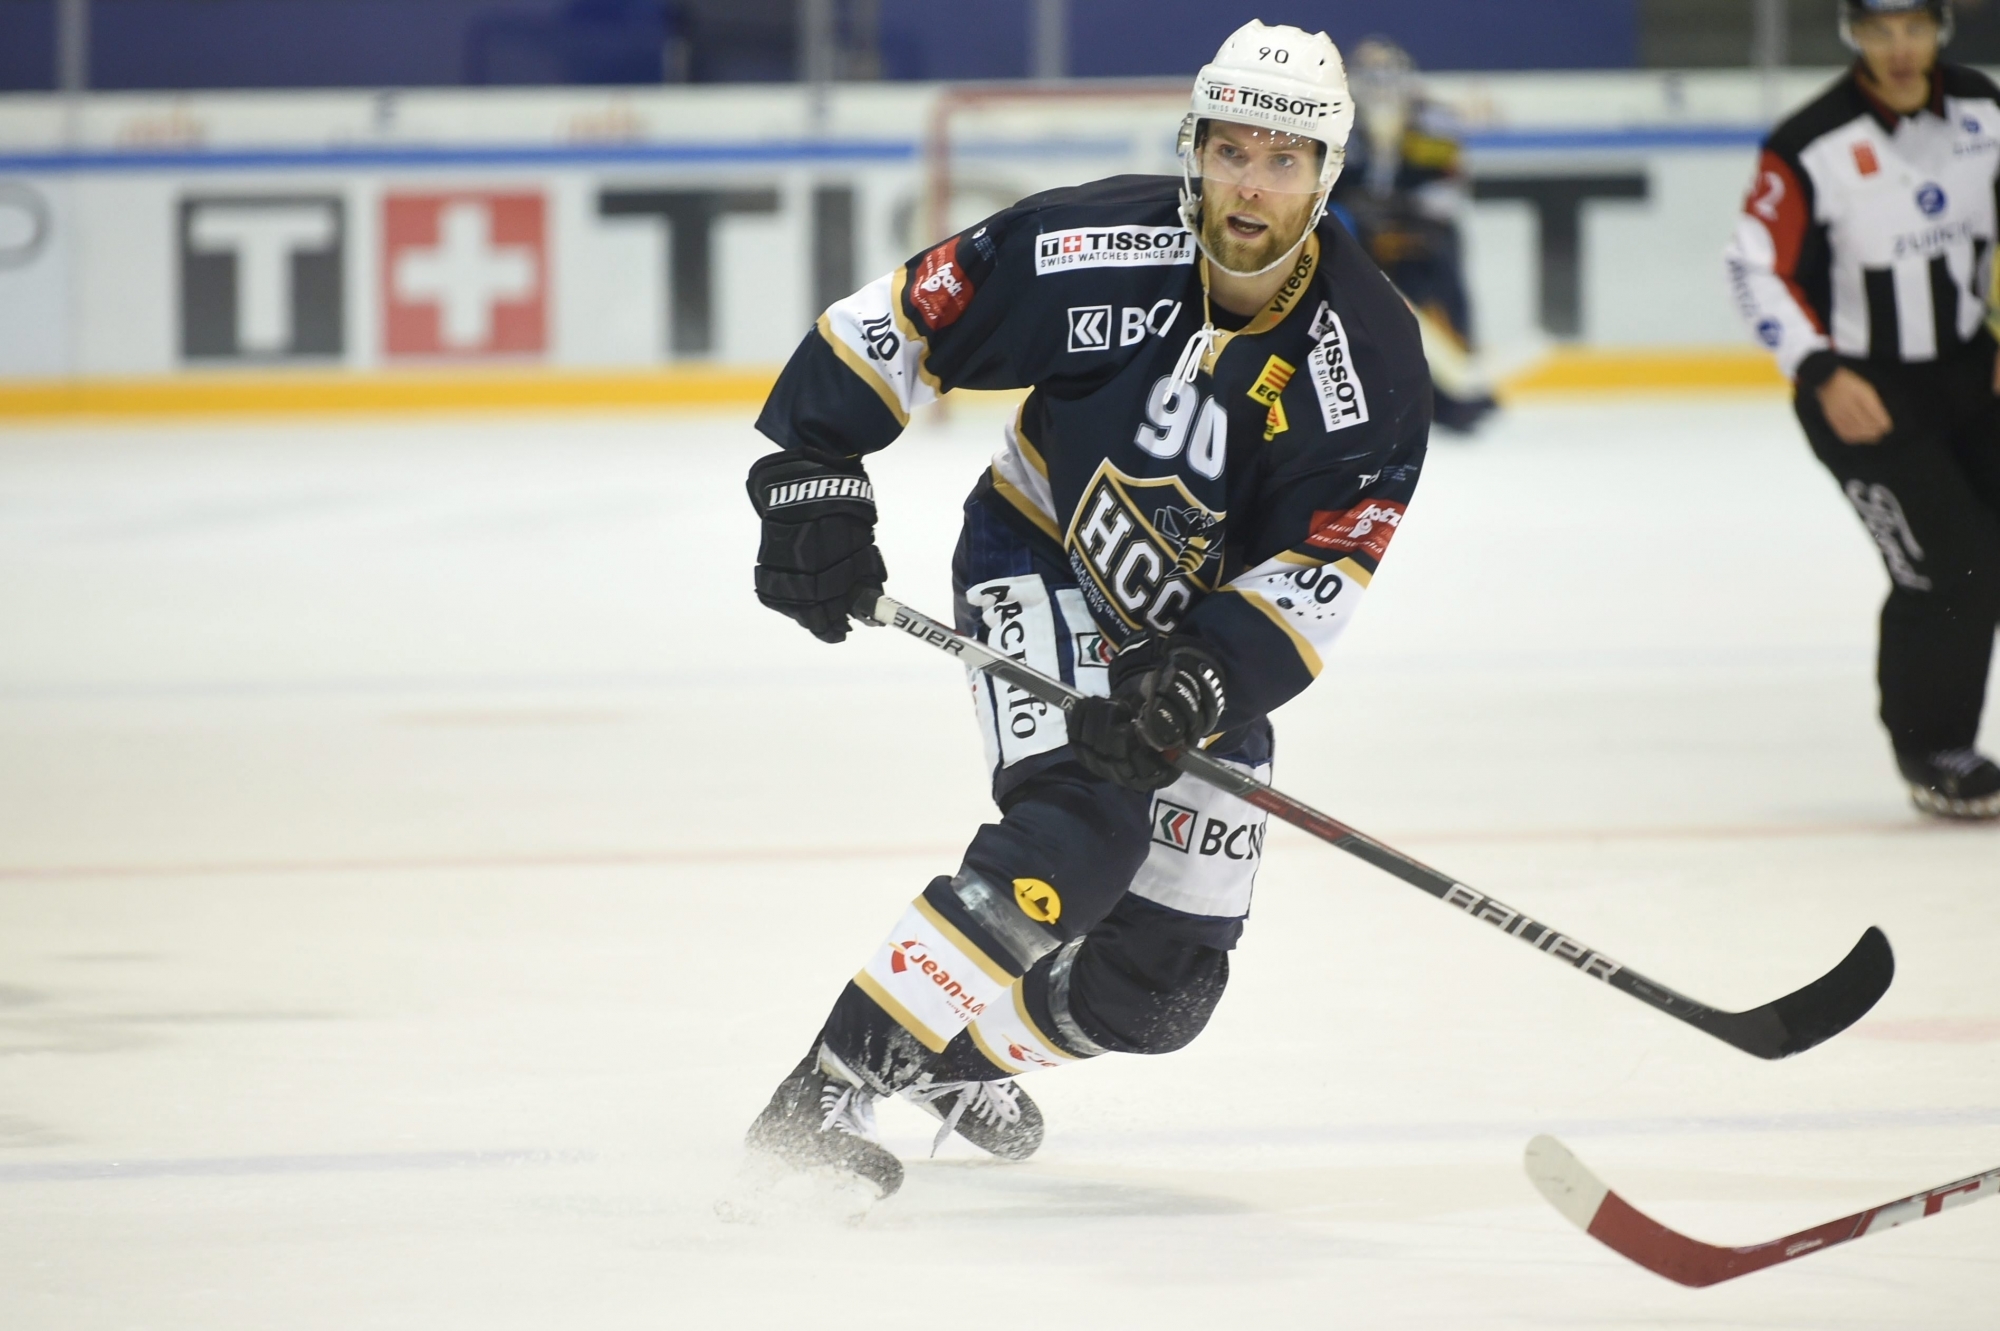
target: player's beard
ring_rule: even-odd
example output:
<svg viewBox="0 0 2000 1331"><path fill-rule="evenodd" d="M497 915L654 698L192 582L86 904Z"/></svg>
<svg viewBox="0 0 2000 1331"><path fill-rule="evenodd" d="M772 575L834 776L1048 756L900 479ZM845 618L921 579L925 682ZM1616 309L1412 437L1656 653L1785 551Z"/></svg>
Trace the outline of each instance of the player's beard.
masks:
<svg viewBox="0 0 2000 1331"><path fill-rule="evenodd" d="M1209 256L1224 269L1235 274L1254 274L1274 265L1302 241L1316 200L1316 195L1266 195L1253 210L1243 208L1241 201L1224 198L1228 191L1205 186L1201 227L1202 245ZM1232 212L1253 211L1268 227L1255 238L1239 238L1228 229L1227 219Z"/></svg>

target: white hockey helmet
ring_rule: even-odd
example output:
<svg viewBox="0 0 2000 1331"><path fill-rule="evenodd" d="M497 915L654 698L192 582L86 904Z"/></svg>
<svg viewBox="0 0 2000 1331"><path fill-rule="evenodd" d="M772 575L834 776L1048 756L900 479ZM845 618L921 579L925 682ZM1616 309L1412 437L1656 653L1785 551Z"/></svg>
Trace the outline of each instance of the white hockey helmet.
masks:
<svg viewBox="0 0 2000 1331"><path fill-rule="evenodd" d="M1223 121L1312 139L1324 147L1315 188L1320 198L1306 230L1309 234L1324 214L1327 193L1340 173L1355 114L1341 53L1325 32L1309 34L1296 27L1249 21L1228 37L1212 61L1196 75L1190 109L1179 130L1178 148L1183 168L1182 219L1200 236L1200 152L1203 122ZM1288 253L1262 271L1284 262Z"/></svg>
<svg viewBox="0 0 2000 1331"><path fill-rule="evenodd" d="M1839 0L1839 33L1844 44L1858 53L1860 46L1854 32L1854 22L1878 15L1926 11L1932 15L1938 26L1940 48L1949 43L1955 32L1955 17L1952 0Z"/></svg>

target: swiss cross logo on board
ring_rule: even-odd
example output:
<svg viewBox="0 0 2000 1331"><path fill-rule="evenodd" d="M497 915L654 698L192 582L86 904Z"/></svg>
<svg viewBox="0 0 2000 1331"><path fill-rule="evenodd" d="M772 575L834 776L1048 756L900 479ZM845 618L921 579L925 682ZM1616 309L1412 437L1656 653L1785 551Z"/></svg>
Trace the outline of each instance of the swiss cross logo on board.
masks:
<svg viewBox="0 0 2000 1331"><path fill-rule="evenodd" d="M953 324L964 312L974 295L974 287L959 264L957 256L958 239L954 238L926 253L913 276L910 287L910 299L932 332Z"/></svg>
<svg viewBox="0 0 2000 1331"><path fill-rule="evenodd" d="M1321 511L1313 514L1311 531L1306 541L1308 545L1347 552L1364 552L1378 562L1383 558L1406 510L1405 504L1389 501L1369 501L1343 512Z"/></svg>
<svg viewBox="0 0 2000 1331"><path fill-rule="evenodd" d="M388 194L384 202L382 251L385 354L390 357L515 356L542 353L547 345L548 262L545 200L539 191Z"/></svg>

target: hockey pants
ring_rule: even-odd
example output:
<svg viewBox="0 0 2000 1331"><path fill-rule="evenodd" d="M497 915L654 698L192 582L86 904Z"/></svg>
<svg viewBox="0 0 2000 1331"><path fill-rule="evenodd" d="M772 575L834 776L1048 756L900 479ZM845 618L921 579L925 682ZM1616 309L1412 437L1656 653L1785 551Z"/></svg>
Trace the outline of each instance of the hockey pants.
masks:
<svg viewBox="0 0 2000 1331"><path fill-rule="evenodd" d="M1263 813L1187 777L1152 795L1128 790L1087 773L1067 748L1063 714L983 674L969 677L1001 817L977 831L955 876L934 879L843 992L821 1035L832 1050L886 1092L928 1075L941 1080L995 1079L1112 1052L1163 1053L1183 1047L1205 1027L1228 979L1228 953L1241 934L1264 841ZM1053 543L1034 540L975 492L954 560L957 628L1089 693L1107 688L1103 640ZM1272 732L1262 719L1228 734L1209 749L1214 755L1268 779Z"/></svg>
<svg viewBox="0 0 2000 1331"><path fill-rule="evenodd" d="M1893 586L1881 611L1878 668L1882 720L1898 753L1922 754L1972 746L1977 736L2000 613L2000 402L1991 390L1996 345L1983 334L1964 354L1937 363L1887 365L1858 361L1842 362L1875 385L1894 423L1891 433L1875 445L1848 445L1833 434L1812 392L1798 394L1795 409L1818 458L1832 472L1877 546Z"/></svg>

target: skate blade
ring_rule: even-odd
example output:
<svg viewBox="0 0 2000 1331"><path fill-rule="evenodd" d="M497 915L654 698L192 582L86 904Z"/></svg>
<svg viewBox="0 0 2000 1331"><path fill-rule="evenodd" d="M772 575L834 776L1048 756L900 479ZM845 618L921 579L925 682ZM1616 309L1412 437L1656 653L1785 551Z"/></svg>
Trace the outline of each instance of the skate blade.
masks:
<svg viewBox="0 0 2000 1331"><path fill-rule="evenodd" d="M1930 788L1911 783L1909 789L1913 805L1921 812L1934 817L1956 821L1983 821L2000 819L2000 795L1971 800L1951 799Z"/></svg>
<svg viewBox="0 0 2000 1331"><path fill-rule="evenodd" d="M730 1187L715 1203L716 1216L725 1223L746 1225L819 1227L831 1225L852 1226L862 1223L879 1198L878 1188L868 1180L825 1166L798 1167L766 1152L747 1150Z"/></svg>

